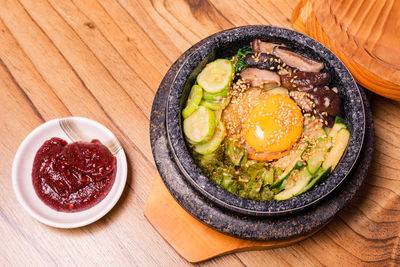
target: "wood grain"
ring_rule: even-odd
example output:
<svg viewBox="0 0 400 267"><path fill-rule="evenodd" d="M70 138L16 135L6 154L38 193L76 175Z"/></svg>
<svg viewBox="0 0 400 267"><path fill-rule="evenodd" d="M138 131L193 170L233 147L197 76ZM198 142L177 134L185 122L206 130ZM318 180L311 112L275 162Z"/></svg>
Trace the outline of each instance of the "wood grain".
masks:
<svg viewBox="0 0 400 267"><path fill-rule="evenodd" d="M193 217L178 204L168 190L160 176L157 176L154 182L145 206L144 214L149 221L165 240L185 259L193 263L202 262L218 256L230 254L237 252L269 249L281 247L286 247L297 243L311 236L324 227L324 225L305 235L283 240L259 241L253 241L236 238L221 233L210 228Z"/></svg>
<svg viewBox="0 0 400 267"><path fill-rule="evenodd" d="M310 0L301 2L291 17L296 29L311 36L324 44L339 56L353 74L357 82L375 92L386 97L396 100L400 100L400 73L398 55L398 33L400 25L396 19L400 13L400 5L398 1L380 1L358 0L354 1L326 0L317 1Z"/></svg>
<svg viewBox="0 0 400 267"><path fill-rule="evenodd" d="M81 0L0 0L0 128L1 139L0 144L0 232L2 236L0 244L0 264L7 266L36 265L47 266L93 265L134 266L187 266L191 265L177 254L149 224L143 214L145 202L157 173L151 153L149 137L149 119L151 104L159 83L171 64L189 47L208 35L231 27L250 24L268 24L291 28L290 17L298 1L284 0L257 1L175 0ZM48 227L32 219L17 201L13 191L10 177L12 160L19 145L28 133L42 123L54 118L71 115L84 116L101 122L114 132L123 145L129 161L128 183L121 199L109 214L97 222L79 229L63 230ZM317 234L293 246L261 251L245 252L219 257L203 263L204 266L321 265L364 265L369 264L387 266L400 265L400 103L374 96L372 102L376 133L376 150L373 163L365 183L356 197L336 218Z"/></svg>

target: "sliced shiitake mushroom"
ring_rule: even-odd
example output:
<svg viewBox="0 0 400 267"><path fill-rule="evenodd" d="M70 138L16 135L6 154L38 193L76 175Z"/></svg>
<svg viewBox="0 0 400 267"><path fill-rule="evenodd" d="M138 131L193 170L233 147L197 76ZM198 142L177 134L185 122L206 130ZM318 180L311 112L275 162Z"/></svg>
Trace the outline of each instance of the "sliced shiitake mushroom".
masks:
<svg viewBox="0 0 400 267"><path fill-rule="evenodd" d="M253 51L257 53L265 53L270 54L274 51L272 50L278 45L273 43L264 42L258 39L254 39L251 43Z"/></svg>
<svg viewBox="0 0 400 267"><path fill-rule="evenodd" d="M277 71L282 69L286 66L287 66L280 58L276 56L271 54L261 53L256 53L254 54L248 54L245 56L245 60L247 64L251 67L273 71Z"/></svg>
<svg viewBox="0 0 400 267"><path fill-rule="evenodd" d="M313 102L314 101L316 109L318 109L323 116L330 116L334 117L342 115L342 103L341 99L337 93L332 90L327 86L318 86L313 88L306 91L309 95L313 96L312 97Z"/></svg>
<svg viewBox="0 0 400 267"><path fill-rule="evenodd" d="M280 57L283 62L292 67L296 68L301 71L310 72L317 72L321 71L324 67L324 63L303 56L293 51L286 47L280 46L275 46L272 53L277 56Z"/></svg>
<svg viewBox="0 0 400 267"><path fill-rule="evenodd" d="M282 85L290 90L306 89L310 89L316 86L321 86L329 84L331 80L331 76L329 73L321 72L307 72L299 71L297 72L288 72L288 74L281 75L281 81Z"/></svg>
<svg viewBox="0 0 400 267"><path fill-rule="evenodd" d="M261 87L265 84L270 83L276 83L279 87L280 83L280 76L274 72L266 70L264 70L256 68L246 68L240 72L240 78L246 83L250 83L252 87Z"/></svg>

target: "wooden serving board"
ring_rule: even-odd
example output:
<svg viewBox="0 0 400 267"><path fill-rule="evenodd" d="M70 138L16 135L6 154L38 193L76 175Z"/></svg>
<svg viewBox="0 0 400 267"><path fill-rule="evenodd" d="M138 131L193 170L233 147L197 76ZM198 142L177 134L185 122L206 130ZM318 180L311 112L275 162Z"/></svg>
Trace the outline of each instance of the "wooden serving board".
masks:
<svg viewBox="0 0 400 267"><path fill-rule="evenodd" d="M240 251L259 250L288 246L305 239L312 235L322 228L325 224L313 231L305 235L289 239L268 241L253 241L236 238L223 234L210 228L197 220L188 213L177 203L164 184L161 177L157 176L154 181L152 188L147 200L144 213L146 217L152 225L167 242L184 258L190 262L200 262L218 256Z"/></svg>

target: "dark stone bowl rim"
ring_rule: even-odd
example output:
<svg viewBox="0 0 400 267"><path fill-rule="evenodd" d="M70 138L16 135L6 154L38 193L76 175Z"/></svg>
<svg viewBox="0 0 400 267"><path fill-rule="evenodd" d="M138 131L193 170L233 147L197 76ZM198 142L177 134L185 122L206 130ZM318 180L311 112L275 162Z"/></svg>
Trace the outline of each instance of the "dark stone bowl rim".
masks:
<svg viewBox="0 0 400 267"><path fill-rule="evenodd" d="M173 155L178 166L186 179L204 196L219 205L242 214L258 216L271 216L288 214L298 211L315 204L335 190L343 181L347 176L353 167L360 153L363 142L365 130L365 112L360 91L349 71L340 60L327 48L320 43L313 39L300 33L287 29L270 26L263 26L256 25L252 26L245 26L229 29L212 35L202 40L193 46L184 53L185 57L171 84L167 105L166 114L166 124L169 144ZM268 36L272 36L276 38L284 38L310 50L311 45L315 48L314 52L321 56L320 53L326 53L321 59L325 61L333 62L338 65L333 67L341 78L345 77L350 80L351 93L355 93L355 97L359 100L362 119L353 125L358 129L353 129L351 134L350 145L345 156L328 178L319 186L311 191L296 197L283 201L260 202L239 197L228 192L216 185L202 173L200 169L194 162L186 146L180 125L180 111L176 109L180 97L173 95L177 83L182 82L182 79L178 79L188 62L202 60L209 54L219 46L214 46L214 42L221 40L231 42L235 41L229 36L240 33L245 35L250 31L255 31L261 34L252 37ZM348 167L339 176L339 170L344 166ZM178 94L182 95L183 85L181 85ZM187 72L185 82L191 73Z"/></svg>

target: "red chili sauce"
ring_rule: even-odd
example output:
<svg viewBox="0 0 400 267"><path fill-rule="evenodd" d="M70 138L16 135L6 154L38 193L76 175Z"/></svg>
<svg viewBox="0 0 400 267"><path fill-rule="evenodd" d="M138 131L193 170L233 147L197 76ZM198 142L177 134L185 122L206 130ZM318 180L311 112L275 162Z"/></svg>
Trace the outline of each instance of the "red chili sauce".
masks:
<svg viewBox="0 0 400 267"><path fill-rule="evenodd" d="M109 192L115 180L117 165L117 160L106 147L98 140L93 140L89 143L85 142L76 142L68 144L65 140L55 137L53 137L42 145L37 152L33 163L32 178L33 185L38 196L48 206L58 211L69 212L75 212L87 209L95 205L103 199Z"/></svg>

